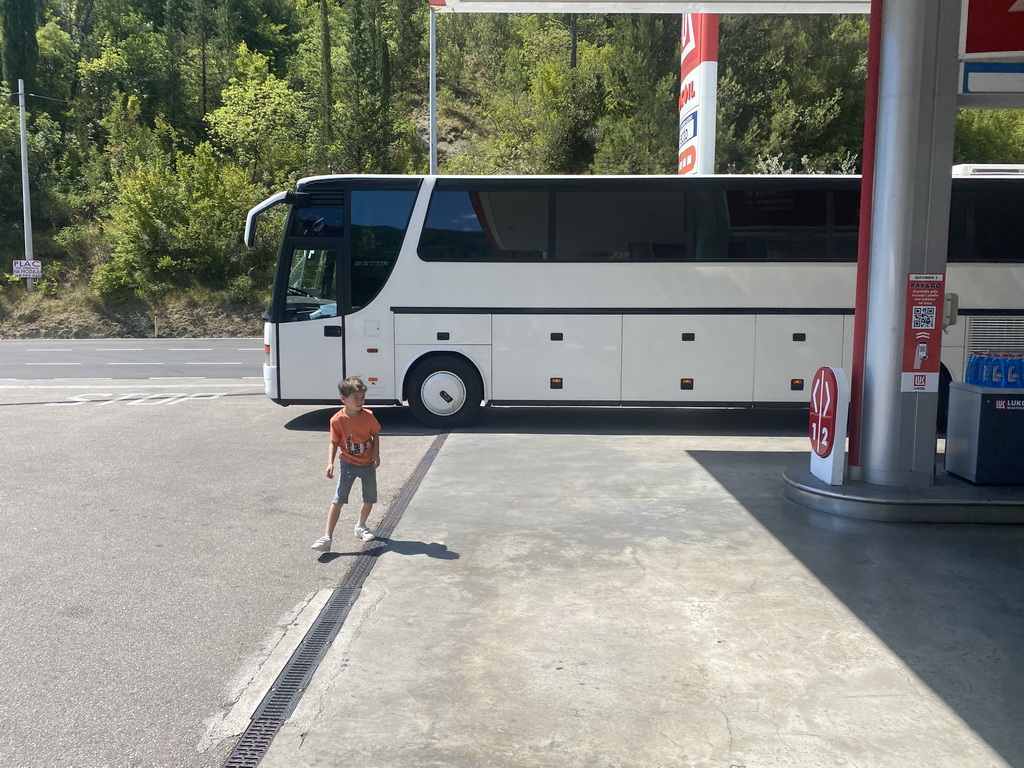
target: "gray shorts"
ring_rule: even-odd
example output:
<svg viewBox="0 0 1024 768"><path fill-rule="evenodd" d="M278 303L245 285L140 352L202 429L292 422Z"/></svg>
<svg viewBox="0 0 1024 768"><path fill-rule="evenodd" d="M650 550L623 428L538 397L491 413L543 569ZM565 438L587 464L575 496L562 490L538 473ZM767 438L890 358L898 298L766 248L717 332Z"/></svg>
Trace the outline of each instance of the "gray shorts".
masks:
<svg viewBox="0 0 1024 768"><path fill-rule="evenodd" d="M332 504L348 504L350 492L357 477L361 481L362 499L364 503L377 503L376 469L372 464L367 466L359 466L343 461L339 461L340 466L338 470L338 485Z"/></svg>

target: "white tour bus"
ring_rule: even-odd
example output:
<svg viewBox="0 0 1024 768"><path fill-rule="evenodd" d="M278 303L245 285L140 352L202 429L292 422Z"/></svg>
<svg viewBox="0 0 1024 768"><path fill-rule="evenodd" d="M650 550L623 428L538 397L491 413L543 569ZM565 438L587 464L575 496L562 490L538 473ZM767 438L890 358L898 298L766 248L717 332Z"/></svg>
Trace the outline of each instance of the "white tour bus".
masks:
<svg viewBox="0 0 1024 768"><path fill-rule="evenodd" d="M810 379L821 364L849 366L852 345L860 179L847 176L562 177L326 176L302 179L294 191L279 193L249 211L245 238L252 246L258 215L279 203L289 207L270 306L265 317L265 391L279 405L336 403L338 379L356 374L368 382L367 403L408 405L428 426L457 426L469 420L481 405L806 406ZM959 321L946 330L942 347L943 381L962 380L966 357L971 351L1024 350L1024 179L1012 167L995 177L972 165L954 178L946 290L959 296Z"/></svg>

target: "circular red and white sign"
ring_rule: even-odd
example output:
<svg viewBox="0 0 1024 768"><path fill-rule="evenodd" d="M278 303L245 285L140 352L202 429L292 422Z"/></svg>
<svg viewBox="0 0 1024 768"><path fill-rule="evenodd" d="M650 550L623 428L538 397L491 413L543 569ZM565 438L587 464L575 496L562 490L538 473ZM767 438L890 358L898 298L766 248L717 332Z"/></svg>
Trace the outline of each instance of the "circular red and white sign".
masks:
<svg viewBox="0 0 1024 768"><path fill-rule="evenodd" d="M838 399L838 385L836 376L830 367L821 367L812 379L809 424L809 435L813 451L819 456L824 458L830 455L834 445Z"/></svg>

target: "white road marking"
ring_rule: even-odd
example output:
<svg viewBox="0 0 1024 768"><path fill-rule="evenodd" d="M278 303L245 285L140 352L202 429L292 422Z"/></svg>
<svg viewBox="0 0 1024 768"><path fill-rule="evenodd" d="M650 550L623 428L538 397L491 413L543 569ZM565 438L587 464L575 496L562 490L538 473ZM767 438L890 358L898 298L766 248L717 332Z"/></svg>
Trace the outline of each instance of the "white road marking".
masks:
<svg viewBox="0 0 1024 768"><path fill-rule="evenodd" d="M75 366L83 364L79 362L27 362L23 365L30 366Z"/></svg>

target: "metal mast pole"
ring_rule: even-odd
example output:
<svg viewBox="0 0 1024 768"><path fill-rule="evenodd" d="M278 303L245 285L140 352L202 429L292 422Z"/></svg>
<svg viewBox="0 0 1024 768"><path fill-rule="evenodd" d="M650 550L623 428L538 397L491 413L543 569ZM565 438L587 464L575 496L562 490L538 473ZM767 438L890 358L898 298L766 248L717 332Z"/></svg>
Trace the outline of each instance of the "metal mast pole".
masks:
<svg viewBox="0 0 1024 768"><path fill-rule="evenodd" d="M26 116L25 111L25 88L23 79L18 80L20 119L20 141L23 209L24 231L24 244L25 260L33 261L32 225L30 199L28 165ZM27 287L30 292L34 289L34 278L27 278Z"/></svg>
<svg viewBox="0 0 1024 768"><path fill-rule="evenodd" d="M432 7L430 13L429 36L429 87L430 117L429 140L430 162L430 174L437 174L438 166L437 141L437 105L436 82L437 70L436 47L436 14Z"/></svg>
<svg viewBox="0 0 1024 768"><path fill-rule="evenodd" d="M957 46L961 7L959 0L893 0L883 4L870 248L859 465L855 478L870 484L890 486L930 486L934 481L938 391L909 391L904 384L908 282L911 273L944 274L946 265L954 131L956 108ZM928 352L938 356L939 348Z"/></svg>

